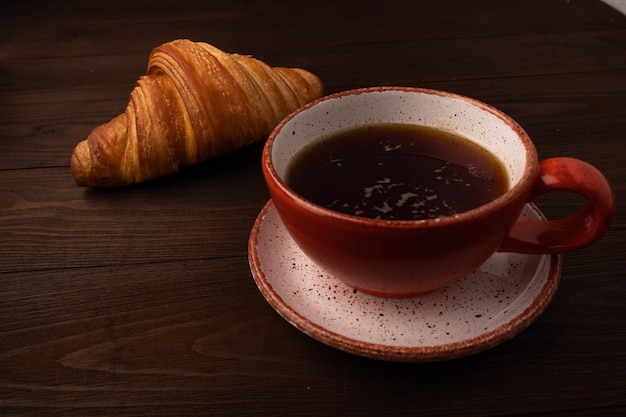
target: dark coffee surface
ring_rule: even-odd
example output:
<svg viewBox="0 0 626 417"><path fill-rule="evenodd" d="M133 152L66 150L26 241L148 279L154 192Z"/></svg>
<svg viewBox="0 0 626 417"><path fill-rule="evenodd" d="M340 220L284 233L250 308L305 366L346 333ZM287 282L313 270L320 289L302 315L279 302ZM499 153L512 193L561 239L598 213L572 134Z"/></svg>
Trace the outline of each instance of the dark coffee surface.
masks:
<svg viewBox="0 0 626 417"><path fill-rule="evenodd" d="M480 146L456 134L428 127L396 124L381 124L351 129L323 138L298 154L290 164L286 178L288 185L302 196L318 204L340 212L364 217L397 220L427 219L453 215L475 208L492 200L505 192L508 186L508 181L503 167L495 156Z"/></svg>

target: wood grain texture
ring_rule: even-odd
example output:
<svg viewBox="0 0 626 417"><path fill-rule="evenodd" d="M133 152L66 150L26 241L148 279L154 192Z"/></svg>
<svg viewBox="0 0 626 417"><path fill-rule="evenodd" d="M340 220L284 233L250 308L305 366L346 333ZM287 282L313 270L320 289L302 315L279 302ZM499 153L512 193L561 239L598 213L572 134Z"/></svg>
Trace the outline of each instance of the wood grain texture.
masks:
<svg viewBox="0 0 626 417"><path fill-rule="evenodd" d="M47 3L12 2L0 5L0 369L0 416L95 416L323 416L626 416L626 285L626 214L620 202L626 200L626 17L596 0L500 0L374 3L351 1L286 2L232 1L219 3L196 1L81 2L67 0ZM320 75L328 93L373 85L405 85L442 89L478 98L510 114L531 134L541 157L571 156L587 160L602 170L613 185L618 204L613 228L594 246L564 256L562 281L554 299L541 318L513 339L484 353L448 362L421 364L395 364L364 359L332 349L297 331L270 308L255 286L247 262L247 240L256 215L268 199L260 168L261 143L173 175L137 186L98 190L75 187L68 168L72 148L95 127L122 112L136 79L144 73L151 48L178 37L209 42L227 51L251 54L271 65L300 66ZM572 213L583 203L576 196L556 193L539 201L549 218Z"/></svg>

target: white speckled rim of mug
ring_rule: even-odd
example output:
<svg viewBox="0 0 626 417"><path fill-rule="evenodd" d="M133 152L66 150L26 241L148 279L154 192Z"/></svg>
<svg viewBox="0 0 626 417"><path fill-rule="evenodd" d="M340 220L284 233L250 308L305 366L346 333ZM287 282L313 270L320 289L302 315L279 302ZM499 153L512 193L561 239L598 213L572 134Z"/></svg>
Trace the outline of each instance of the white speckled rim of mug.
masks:
<svg viewBox="0 0 626 417"><path fill-rule="evenodd" d="M318 140L339 131L370 124L387 123L416 124L453 132L477 143L494 154L504 166L508 175L509 191L502 196L476 209L446 218L437 219L438 222L455 221L478 210L486 210L497 206L499 200L512 197L523 190L527 179L531 178L536 168L534 163L537 159L535 148L527 134L512 118L497 109L474 99L448 92L420 88L400 87L372 87L346 91L323 97L297 110L286 118L277 126L269 137L265 152L270 154L272 165L270 171L282 188L306 204L340 217L357 221L355 217L332 211L309 202L291 191L284 181L291 160L299 152ZM394 223L432 222L434 220L393 220ZM358 218L358 221L387 222L379 220Z"/></svg>

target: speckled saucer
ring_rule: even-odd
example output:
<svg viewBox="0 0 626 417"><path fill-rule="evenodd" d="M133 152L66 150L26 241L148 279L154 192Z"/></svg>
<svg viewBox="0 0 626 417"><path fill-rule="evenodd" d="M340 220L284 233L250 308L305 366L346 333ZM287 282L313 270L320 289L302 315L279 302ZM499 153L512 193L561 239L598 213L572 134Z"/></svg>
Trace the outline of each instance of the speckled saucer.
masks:
<svg viewBox="0 0 626 417"><path fill-rule="evenodd" d="M355 354L376 359L413 362L443 360L465 356L485 350L513 337L533 322L549 304L558 286L561 269L561 257L557 255L527 255L508 253L496 253L476 271L456 284L419 297L404 299L380 298L357 292L331 276L311 262L289 236L270 200L259 215L251 232L249 243L249 257L252 274L263 296L278 313L297 328L315 339L334 347ZM526 220L546 219L535 205L526 205L521 217Z"/></svg>

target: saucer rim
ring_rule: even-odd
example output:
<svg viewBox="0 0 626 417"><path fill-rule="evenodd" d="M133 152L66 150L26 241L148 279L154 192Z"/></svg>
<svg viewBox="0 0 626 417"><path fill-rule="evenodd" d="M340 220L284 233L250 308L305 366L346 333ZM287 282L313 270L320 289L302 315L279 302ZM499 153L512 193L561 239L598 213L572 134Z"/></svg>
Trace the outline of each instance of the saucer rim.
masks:
<svg viewBox="0 0 626 417"><path fill-rule="evenodd" d="M249 265L256 284L261 293L273 309L284 319L299 330L316 340L339 350L367 358L398 362L426 362L448 360L471 355L490 349L514 337L525 329L540 316L550 303L559 285L562 267L562 258L561 254L543 255L549 257L549 269L545 284L523 311L498 327L473 337L442 345L414 346L406 346L388 345L358 340L328 329L321 325L313 322L284 300L274 290L263 269L257 248L262 225L273 204L271 198L263 207L256 218L249 237L248 246ZM535 204L529 202L527 206L542 219L546 220L545 216Z"/></svg>

